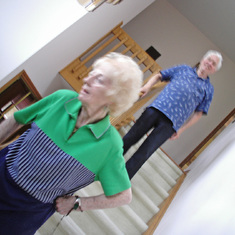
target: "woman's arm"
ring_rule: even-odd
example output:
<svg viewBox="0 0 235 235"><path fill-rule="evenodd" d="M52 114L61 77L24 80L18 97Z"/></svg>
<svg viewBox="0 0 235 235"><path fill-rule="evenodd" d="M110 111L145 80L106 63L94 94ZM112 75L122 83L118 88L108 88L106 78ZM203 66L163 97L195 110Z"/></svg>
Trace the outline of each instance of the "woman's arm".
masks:
<svg viewBox="0 0 235 235"><path fill-rule="evenodd" d="M87 197L81 197L81 208L78 208L77 211L82 211L98 209L102 209L118 207L130 203L132 199L132 193L131 188L114 195L110 196L106 196L103 194L97 196ZM61 214L66 215L70 212L74 205L76 198L75 196L71 196L67 197L59 197L56 201L56 210Z"/></svg>
<svg viewBox="0 0 235 235"><path fill-rule="evenodd" d="M13 115L11 116L7 119L3 121L0 125L0 143L3 143L7 138L13 131L23 125L20 125L22 124L17 123Z"/></svg>

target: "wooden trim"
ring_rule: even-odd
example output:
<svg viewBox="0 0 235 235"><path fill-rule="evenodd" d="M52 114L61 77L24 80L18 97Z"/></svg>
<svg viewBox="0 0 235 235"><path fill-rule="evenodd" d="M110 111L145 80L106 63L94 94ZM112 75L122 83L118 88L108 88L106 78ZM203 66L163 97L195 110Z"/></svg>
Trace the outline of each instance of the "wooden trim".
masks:
<svg viewBox="0 0 235 235"><path fill-rule="evenodd" d="M12 105L0 114L0 118L2 118L12 107L13 105L15 107L16 106L25 99L32 94L30 93L32 92L29 92L24 96L17 102Z"/></svg>
<svg viewBox="0 0 235 235"><path fill-rule="evenodd" d="M110 39L97 49L94 51L88 56L80 63L72 69L73 74L75 72L89 61L100 52L105 48L112 42L120 36L121 32L116 33L118 34L113 35ZM81 59L81 56L80 57Z"/></svg>
<svg viewBox="0 0 235 235"><path fill-rule="evenodd" d="M38 100L40 100L42 97L38 91L29 77L25 71L24 69L21 73L20 77L21 77L23 81L24 79L25 84L29 89L30 90L32 95Z"/></svg>
<svg viewBox="0 0 235 235"><path fill-rule="evenodd" d="M165 213L170 205L176 194L183 182L186 176L186 175L184 172L179 178L177 181L177 184L169 191L169 195L167 199L161 203L161 204L159 207L160 211L154 216L150 220L148 223L148 229L142 234L145 235L152 235L156 229Z"/></svg>
<svg viewBox="0 0 235 235"><path fill-rule="evenodd" d="M34 85L25 71L26 70L23 70L8 82L0 88L0 94L13 84L16 80L22 79L23 80L25 84L29 89L32 93L33 96L38 100L42 98L40 94Z"/></svg>
<svg viewBox="0 0 235 235"><path fill-rule="evenodd" d="M221 130L225 125L235 114L235 108L217 125L216 128L198 145L182 162L178 165L182 168L189 163L194 156L214 137L216 136L217 132Z"/></svg>
<svg viewBox="0 0 235 235"><path fill-rule="evenodd" d="M13 78L0 88L0 92L1 106L6 102L7 102L11 101L11 107L9 105L9 109L5 110L0 114L0 118L2 118L4 114L5 114L13 107L15 107L26 100L29 96L30 98L30 102L26 102L25 107L41 99L42 98L40 94L34 85L25 71L26 70L23 70ZM8 134L3 141L4 145L1 145L1 147L7 145L14 140L28 128L29 128L29 125L23 125L25 126L20 126ZM14 88L14 86L18 88L15 93L11 93L13 92L12 87ZM17 100L13 102L12 102L15 98L15 94L17 96ZM21 87L22 86L23 91L21 94ZM5 121L3 119L1 123ZM19 95L20 94L19 98L17 95Z"/></svg>
<svg viewBox="0 0 235 235"><path fill-rule="evenodd" d="M79 58L81 58L87 54L95 48L97 47L95 46L98 46L101 42L105 40L105 38L112 34L113 32L114 31L120 27L122 27L120 26L124 23L122 22L120 22L120 23L107 33L97 41L91 46L80 55Z"/></svg>

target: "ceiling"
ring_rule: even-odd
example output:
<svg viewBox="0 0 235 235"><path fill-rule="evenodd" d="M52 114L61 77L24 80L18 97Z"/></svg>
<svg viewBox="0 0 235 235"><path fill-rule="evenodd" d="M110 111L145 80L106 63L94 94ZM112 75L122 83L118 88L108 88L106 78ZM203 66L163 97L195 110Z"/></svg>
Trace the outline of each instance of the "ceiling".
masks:
<svg viewBox="0 0 235 235"><path fill-rule="evenodd" d="M235 63L235 0L196 0L198 1L190 0L166 0L171 4L183 15L192 23L209 39L225 54Z"/></svg>

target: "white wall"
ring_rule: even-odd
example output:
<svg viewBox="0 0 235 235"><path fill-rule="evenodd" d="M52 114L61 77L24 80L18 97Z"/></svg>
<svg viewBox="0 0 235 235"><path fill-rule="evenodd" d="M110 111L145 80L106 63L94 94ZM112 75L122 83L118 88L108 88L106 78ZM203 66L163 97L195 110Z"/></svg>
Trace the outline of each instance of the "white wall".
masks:
<svg viewBox="0 0 235 235"><path fill-rule="evenodd" d="M165 0L126 0L116 6L104 4L93 13L89 13L76 22L44 47L15 69L0 82L0 87L21 71L25 69L31 79L43 97L58 89L69 87L58 73L62 69L102 36L106 33L121 21L124 21L124 28L145 50L152 44L162 55L157 61L163 69L175 64L186 63L193 65L200 60L201 56L209 49L219 49L209 40L170 4ZM167 141L163 146L164 150L179 164L216 126L234 107L234 94L235 82L234 78L235 70L235 64L224 55L224 63L222 69L210 79L215 87L215 95L209 113L208 117L204 117L201 121L184 133L178 141ZM141 12L146 6L150 6L142 12Z"/></svg>
<svg viewBox="0 0 235 235"><path fill-rule="evenodd" d="M89 12L79 20L74 23L70 20L69 28L64 31L58 36L54 40L48 39L48 44L41 49L42 43L36 48L29 48L28 45L21 44L14 32L18 30L17 18L29 16L27 24L20 24L21 30L24 30L24 36L30 37L32 33L32 26L38 28L38 25L34 23L34 19L39 20L45 17L49 21L54 21L54 17L58 20L56 24L60 25L70 14L74 14L74 11L65 8L64 12L54 3L55 8L51 9L51 5L46 1L37 1L33 0L31 4L29 0L25 0L21 4L25 7L19 7L15 14L12 14L12 10L8 12L10 5L14 8L12 0L9 4L1 3L3 13L0 19L3 20L0 27L2 31L1 35L7 35L11 40L4 40L4 44L0 43L1 49L1 72L6 66L8 71L10 67L12 72L3 78L0 76L0 87L25 68L27 73L43 97L56 90L65 86L64 82L57 73L83 52L97 40L122 21L126 24L129 21L145 8L151 4L154 0L126 0L119 4L115 5L105 3L93 12ZM9 16L14 15L14 21L10 32L3 22L8 20ZM48 34L54 28L48 23L41 21L44 28L44 34ZM25 61L26 57L18 58L24 51L30 49L26 54L32 56ZM51 19L41 9L50 7L51 11ZM43 40L44 35L37 33L38 40ZM15 53L9 50L11 48L16 48ZM35 16L32 14L41 14L41 16ZM29 4L29 8L26 8L27 4ZM17 57L17 61L14 61L15 57ZM77 1L75 0L67 0L70 1ZM4 49L6 46L7 50ZM1 37L0 42L2 42Z"/></svg>
<svg viewBox="0 0 235 235"><path fill-rule="evenodd" d="M228 126L209 146L189 167L188 170L190 170L188 174L160 223L153 235L230 235L234 234L235 228L234 217L235 219L235 213L234 209L235 205L234 197L235 193L234 180L235 175L234 168L235 160L234 156L235 148L235 123Z"/></svg>
<svg viewBox="0 0 235 235"><path fill-rule="evenodd" d="M6 1L0 1L0 36L1 34L0 43L0 81L14 69L24 62L40 49L66 29L87 13L87 11L75 0L30 0L10 0Z"/></svg>
<svg viewBox="0 0 235 235"><path fill-rule="evenodd" d="M161 53L161 57L156 61L163 69L176 64L186 63L190 65L195 65L201 58L208 49L220 50L193 25L170 4L165 0L156 0L153 4L123 27L138 43L142 47L145 49L152 45ZM211 76L211 81L215 88L215 94L209 112L208 116L203 117L196 125L185 131L179 139L175 141L167 141L162 147L179 165L185 158L219 123L234 107L234 99L235 81L234 77L235 69L235 64L222 52L224 60L222 69L215 74ZM141 113L137 113L137 116Z"/></svg>

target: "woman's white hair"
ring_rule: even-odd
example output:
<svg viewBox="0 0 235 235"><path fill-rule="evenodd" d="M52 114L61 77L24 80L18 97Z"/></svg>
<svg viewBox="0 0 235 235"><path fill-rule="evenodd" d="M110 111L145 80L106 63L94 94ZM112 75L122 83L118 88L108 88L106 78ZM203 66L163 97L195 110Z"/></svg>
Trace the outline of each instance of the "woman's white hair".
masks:
<svg viewBox="0 0 235 235"><path fill-rule="evenodd" d="M223 59L221 53L217 51L214 50L211 50L207 51L207 52L203 57L203 59L205 59L212 55L214 55L218 57L219 58L219 62L218 62L216 70L217 70L217 71L221 68Z"/></svg>
<svg viewBox="0 0 235 235"><path fill-rule="evenodd" d="M143 78L143 74L137 63L130 57L116 52L112 52L98 59L94 62L93 67L94 68L105 62L110 63L113 67L113 76L109 78L112 84L111 89L107 91L107 96L110 97L111 104L109 105L109 109L110 115L114 117L120 115L124 112L128 110L134 103L134 102L138 100L139 96L140 89L142 85Z"/></svg>

